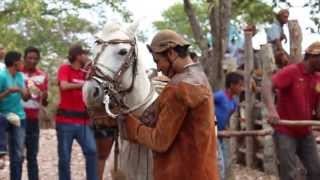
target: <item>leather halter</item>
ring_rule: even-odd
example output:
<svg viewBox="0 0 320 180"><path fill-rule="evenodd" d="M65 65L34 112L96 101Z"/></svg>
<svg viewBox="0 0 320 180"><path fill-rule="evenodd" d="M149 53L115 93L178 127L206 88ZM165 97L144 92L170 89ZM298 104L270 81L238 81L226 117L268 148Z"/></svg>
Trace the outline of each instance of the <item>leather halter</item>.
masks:
<svg viewBox="0 0 320 180"><path fill-rule="evenodd" d="M136 39L130 40L112 39L114 40L104 41L98 40L100 41L96 42L102 45L102 49L98 52L96 57L94 58L90 73L89 74L88 79L92 79L96 81L103 90L106 95L105 98L104 103L106 103L106 97L107 99L107 104L111 103L112 107L120 108L121 114L129 108L123 101L124 95L131 92L134 86L137 68L137 54ZM98 62L98 60L106 48L110 45L118 44L121 43L126 43L132 45L129 51L124 58L124 62L120 68L116 71L112 70L106 66ZM126 89L121 89L121 81L124 74L132 65L132 78L130 87ZM104 74L101 68L106 69L111 72L114 73L114 77ZM106 110L108 115L111 116L113 113Z"/></svg>
<svg viewBox="0 0 320 180"><path fill-rule="evenodd" d="M93 79L97 81L99 85L102 85L103 89L107 88L110 90L114 90L121 94L125 93L129 93L132 90L134 83L137 67L137 54L136 41L135 39L131 40L127 40L113 39L114 40L104 41L98 41L99 44L102 44L102 48L100 52L97 53L97 55L93 61L92 68L92 70L89 76L89 79ZM126 55L124 59L124 62L120 68L116 71L111 70L111 69L104 65L100 63L98 65L98 61L101 55L104 51L109 45L119 44L120 43L124 43L132 45L129 51ZM121 81L124 74L130 66L134 66L132 68L132 79L130 87L126 89L121 89L120 84L121 86ZM111 76L104 74L102 70L97 66L100 66L115 74L113 78Z"/></svg>

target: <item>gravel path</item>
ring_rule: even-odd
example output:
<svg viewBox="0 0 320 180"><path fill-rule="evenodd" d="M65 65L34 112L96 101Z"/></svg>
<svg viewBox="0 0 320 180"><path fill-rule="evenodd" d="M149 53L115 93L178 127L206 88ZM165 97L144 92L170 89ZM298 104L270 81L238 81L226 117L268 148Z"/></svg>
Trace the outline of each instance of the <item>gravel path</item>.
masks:
<svg viewBox="0 0 320 180"><path fill-rule="evenodd" d="M41 130L40 141L39 154L38 158L39 166L39 171L40 179L45 180L58 180L58 168L57 147L57 143L55 130ZM73 147L71 165L72 179L79 180L85 180L85 167L84 158L81 152L81 150L78 144L74 142ZM9 180L9 170L8 168L9 164L7 164L5 169L0 170L0 180ZM28 180L27 176L26 163L24 163L23 172L23 180Z"/></svg>
<svg viewBox="0 0 320 180"><path fill-rule="evenodd" d="M51 130L41 130L40 141L40 146L38 159L39 165L39 174L41 180L58 180L58 170L57 147L57 143L55 130L49 129ZM71 164L72 180L85 180L85 162L80 148L78 144L74 141L73 147ZM233 175L232 180L276 180L276 178L271 176L267 176L261 172L256 171L251 169L244 168L236 165L233 169ZM9 169L8 171L9 162L7 161L6 169L0 170L0 180L9 180ZM23 180L28 180L27 176L26 163L24 163L23 172ZM106 168L110 170L110 164L108 164ZM108 178L105 179L110 179L109 175Z"/></svg>

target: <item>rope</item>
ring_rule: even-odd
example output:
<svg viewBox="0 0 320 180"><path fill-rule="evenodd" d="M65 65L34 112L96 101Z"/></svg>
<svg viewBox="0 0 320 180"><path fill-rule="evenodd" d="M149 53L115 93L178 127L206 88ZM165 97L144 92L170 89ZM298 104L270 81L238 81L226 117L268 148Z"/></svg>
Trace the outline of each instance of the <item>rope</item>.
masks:
<svg viewBox="0 0 320 180"><path fill-rule="evenodd" d="M117 172L118 170L118 166L119 162L118 164L119 158L119 142L118 140L119 132L117 129L116 132L114 134L115 150L114 148L114 171Z"/></svg>

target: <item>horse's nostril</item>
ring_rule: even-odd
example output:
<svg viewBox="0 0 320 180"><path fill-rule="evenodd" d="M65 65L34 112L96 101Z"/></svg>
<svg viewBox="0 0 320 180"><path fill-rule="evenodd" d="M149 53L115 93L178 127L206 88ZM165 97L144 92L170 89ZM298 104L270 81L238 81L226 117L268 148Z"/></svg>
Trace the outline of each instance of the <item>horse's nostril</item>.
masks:
<svg viewBox="0 0 320 180"><path fill-rule="evenodd" d="M93 96L96 97L99 95L99 88L95 87L94 91Z"/></svg>

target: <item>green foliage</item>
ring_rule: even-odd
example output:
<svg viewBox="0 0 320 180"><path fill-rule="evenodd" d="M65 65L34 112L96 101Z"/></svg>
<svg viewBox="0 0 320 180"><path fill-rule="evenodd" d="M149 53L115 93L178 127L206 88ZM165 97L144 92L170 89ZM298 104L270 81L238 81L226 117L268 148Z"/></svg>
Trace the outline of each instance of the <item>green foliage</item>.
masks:
<svg viewBox="0 0 320 180"><path fill-rule="evenodd" d="M183 4L181 3L176 3L168 9L167 10L163 12L162 16L164 17L164 21L158 21L154 22L154 26L158 29L173 29L179 33L185 35L185 38L190 39L192 44L196 44L193 38L192 33L191 27L186 14L185 15ZM208 4L206 3L200 2L196 4L194 4L194 9L198 17L200 23L203 28L204 32L207 33L209 32L209 25L207 13L208 9Z"/></svg>
<svg viewBox="0 0 320 180"><path fill-rule="evenodd" d="M244 22L251 23L259 24L267 22L272 20L273 15L272 11L272 7L258 0L233 0L232 9L232 19L239 24ZM195 42L192 33L191 27L189 22L184 11L183 4L181 3L177 3L165 10L162 15L164 19L163 21L154 22L154 26L158 29L164 29L168 28L176 30L179 33L185 35L195 46ZM198 19L203 30L205 34L208 34L209 30L208 13L209 7L217 5L218 0L211 2L213 4L209 4L204 0L193 0L192 3Z"/></svg>
<svg viewBox="0 0 320 180"><path fill-rule="evenodd" d="M4 45L7 50L17 50L21 52L28 46L35 46L41 50L41 58L40 65L43 70L49 73L50 81L49 98L51 105L54 104L58 101L57 95L58 90L56 87L55 79L58 66L62 63L66 56L69 45L78 42L84 43L85 45L88 33L93 34L97 29L97 25L81 17L82 13L90 10L99 16L100 11L103 11L106 5L123 15L126 20L130 20L130 13L122 6L123 0L98 0L93 3L85 3L80 0L70 0L66 1L56 0L2 0L0 3L0 43Z"/></svg>
<svg viewBox="0 0 320 180"><path fill-rule="evenodd" d="M267 5L267 4L262 2L259 0L234 0L232 6L232 19L239 21L240 21L253 24L261 24L267 22L271 22L273 19L273 13L272 6Z"/></svg>

